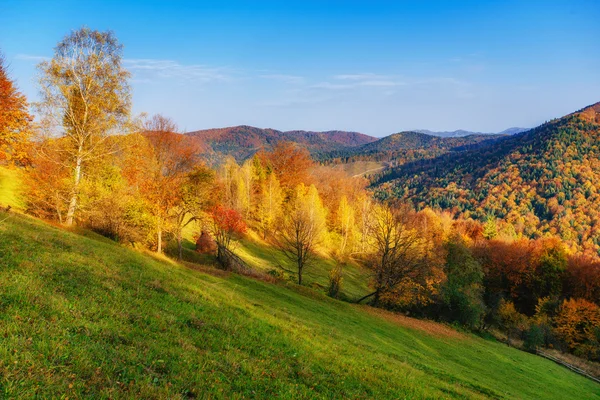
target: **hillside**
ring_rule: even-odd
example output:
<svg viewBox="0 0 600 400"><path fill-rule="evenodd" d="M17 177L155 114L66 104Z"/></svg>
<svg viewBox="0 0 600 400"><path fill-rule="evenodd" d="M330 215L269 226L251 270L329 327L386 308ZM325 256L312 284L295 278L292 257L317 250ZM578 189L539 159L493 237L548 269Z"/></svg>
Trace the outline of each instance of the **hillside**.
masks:
<svg viewBox="0 0 600 400"><path fill-rule="evenodd" d="M185 134L194 137L207 151L208 155L219 158L229 154L239 161L249 158L260 149L269 150L279 141L289 141L300 144L313 154L325 151L346 149L372 142L378 139L357 132L335 131L322 132L300 131L292 131L284 132L272 129L263 129L244 125L240 126L217 129L212 129L189 132Z"/></svg>
<svg viewBox="0 0 600 400"><path fill-rule="evenodd" d="M600 386L542 358L436 324L332 300L309 289L287 284L266 283L197 266L198 271L127 249L105 239L85 232L86 237L58 229L33 219L14 215L0 225L0 319L0 336L4 338L0 351L0 391L5 398L244 398L432 398L600 398Z"/></svg>
<svg viewBox="0 0 600 400"><path fill-rule="evenodd" d="M430 206L452 211L458 215L475 217L482 220L490 216L504 219L519 232L535 237L548 233L557 235L572 245L594 252L600 251L600 213L597 206L600 201L598 190L600 186L600 116L600 102L580 111L552 121L532 130L499 140L489 146L471 149L461 153L447 153L432 160L416 162L402 166L390 172L376 183L384 195L391 195L412 201L419 207Z"/></svg>
<svg viewBox="0 0 600 400"><path fill-rule="evenodd" d="M395 166L416 161L416 160L431 159L450 152L460 152L475 147L483 147L506 136L500 135L473 135L462 137L441 137L414 131L407 131L390 135L373 142L351 148L330 151L325 153L320 153L317 157L322 161L348 163L360 161L385 162Z"/></svg>

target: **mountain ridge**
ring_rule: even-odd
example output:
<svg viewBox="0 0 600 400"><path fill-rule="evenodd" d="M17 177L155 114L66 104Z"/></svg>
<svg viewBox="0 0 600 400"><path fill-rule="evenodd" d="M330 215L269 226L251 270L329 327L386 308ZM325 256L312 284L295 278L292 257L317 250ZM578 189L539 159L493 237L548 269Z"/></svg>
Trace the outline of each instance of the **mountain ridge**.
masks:
<svg viewBox="0 0 600 400"><path fill-rule="evenodd" d="M449 211L458 216L475 218L482 221L492 216L506 221L517 234L533 237L549 234L557 235L575 249L600 253L600 213L597 209L600 199L600 145L600 103L596 103L575 112L552 120L536 128L511 136L507 136L485 147L473 148L463 152L450 152L428 160L421 160L398 166L373 183L382 197L392 196L411 202L418 208L430 207Z"/></svg>
<svg viewBox="0 0 600 400"><path fill-rule="evenodd" d="M512 127L504 130L500 132L492 133L481 132L471 131L461 129L453 131L433 131L425 129L417 129L412 131L439 137L462 137L474 135L487 135L491 136L496 135L512 135L520 133L532 129L530 128Z"/></svg>
<svg viewBox="0 0 600 400"><path fill-rule="evenodd" d="M269 128L259 128L246 125L240 125L231 127L217 128L186 132L186 136L194 138L200 142L204 148L209 148L209 153L218 158L229 154L240 161L248 158L261 149L270 150L278 141L290 141L301 145L313 154L334 149L341 149L350 148L377 141L377 138L357 132L336 130L320 132L299 130L291 131L281 131Z"/></svg>

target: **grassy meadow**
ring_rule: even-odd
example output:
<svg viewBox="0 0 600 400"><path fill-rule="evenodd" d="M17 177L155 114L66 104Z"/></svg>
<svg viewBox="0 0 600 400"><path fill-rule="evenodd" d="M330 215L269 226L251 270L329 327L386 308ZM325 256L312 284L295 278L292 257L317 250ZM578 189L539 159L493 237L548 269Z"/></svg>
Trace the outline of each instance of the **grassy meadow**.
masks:
<svg viewBox="0 0 600 400"><path fill-rule="evenodd" d="M271 284L199 266L201 271L190 269L164 258L136 252L89 233L84 236L56 228L31 218L12 214L0 227L0 398L424 398L526 398L587 399L600 398L600 386L546 360L470 334L458 332L440 324L416 320L327 298L316 290L287 283Z"/></svg>

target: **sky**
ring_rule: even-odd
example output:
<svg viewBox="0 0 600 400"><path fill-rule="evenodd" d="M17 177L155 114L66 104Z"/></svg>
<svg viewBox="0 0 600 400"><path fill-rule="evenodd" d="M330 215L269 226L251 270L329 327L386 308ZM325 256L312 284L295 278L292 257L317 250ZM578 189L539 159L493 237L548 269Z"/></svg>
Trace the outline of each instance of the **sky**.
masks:
<svg viewBox="0 0 600 400"><path fill-rule="evenodd" d="M482 132L497 132L509 127L532 127L600 101L600 1L392 1L202 1L48 1L0 0L0 48L9 64L9 72L31 101L37 100L36 63L52 56L54 47L69 32L80 27L113 31L124 46L124 66L132 72L133 113L161 114L173 118L184 131L244 124L282 130L349 130L379 136L410 129L449 130L463 129Z"/></svg>

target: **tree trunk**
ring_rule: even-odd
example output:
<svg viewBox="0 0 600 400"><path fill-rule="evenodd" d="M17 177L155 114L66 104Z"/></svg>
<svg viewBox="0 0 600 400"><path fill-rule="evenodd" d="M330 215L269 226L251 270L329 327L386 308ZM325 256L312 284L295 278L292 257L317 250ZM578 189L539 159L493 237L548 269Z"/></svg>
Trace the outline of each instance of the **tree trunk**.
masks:
<svg viewBox="0 0 600 400"><path fill-rule="evenodd" d="M302 285L302 273L303 267L302 262L299 258L298 260L298 284L301 285Z"/></svg>
<svg viewBox="0 0 600 400"><path fill-rule="evenodd" d="M160 254L162 253L162 228L160 220L159 221L157 232L157 253Z"/></svg>
<svg viewBox="0 0 600 400"><path fill-rule="evenodd" d="M76 165L74 173L74 180L73 189L66 217L66 226L73 226L74 216L77 206L79 186L81 177L82 157L78 156L76 161Z"/></svg>
<svg viewBox="0 0 600 400"><path fill-rule="evenodd" d="M373 303L374 306L378 306L379 305L380 295L380 290L377 290L375 293Z"/></svg>
<svg viewBox="0 0 600 400"><path fill-rule="evenodd" d="M179 258L180 262L182 259L182 234L180 229L178 232L178 239L177 237L178 242Z"/></svg>
<svg viewBox="0 0 600 400"><path fill-rule="evenodd" d="M378 292L373 292L369 294L364 296L356 301L357 304L362 302L364 300L375 295Z"/></svg>

